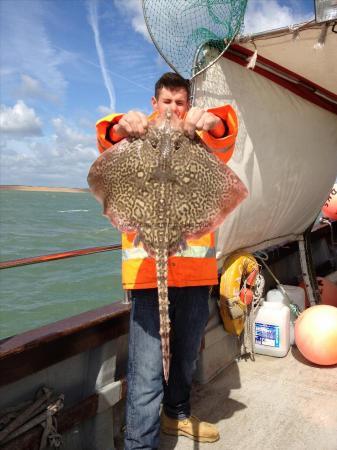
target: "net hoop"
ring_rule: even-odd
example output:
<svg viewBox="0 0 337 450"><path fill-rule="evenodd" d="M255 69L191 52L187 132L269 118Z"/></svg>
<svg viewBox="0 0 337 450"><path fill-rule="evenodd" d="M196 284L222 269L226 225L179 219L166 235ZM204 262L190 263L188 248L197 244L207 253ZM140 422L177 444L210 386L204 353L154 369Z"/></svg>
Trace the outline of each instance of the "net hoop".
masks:
<svg viewBox="0 0 337 450"><path fill-rule="evenodd" d="M241 29L245 11L247 4L247 0L239 0L241 9L239 16L239 20L236 20L231 36L215 40L203 41L196 50L193 59L193 67L189 67L189 79L192 80L217 62L225 52ZM152 0L142 0L142 7L145 24L151 39L157 50L160 55L171 69L186 79L186 76L180 68L176 67L177 64L172 63L169 56L163 51L162 47L158 42L158 40L152 30L151 22L149 22L150 16L148 13L147 4ZM201 66L198 60L201 52L211 44L212 48L218 52L218 55ZM212 45L212 41L222 42L223 47L221 50Z"/></svg>

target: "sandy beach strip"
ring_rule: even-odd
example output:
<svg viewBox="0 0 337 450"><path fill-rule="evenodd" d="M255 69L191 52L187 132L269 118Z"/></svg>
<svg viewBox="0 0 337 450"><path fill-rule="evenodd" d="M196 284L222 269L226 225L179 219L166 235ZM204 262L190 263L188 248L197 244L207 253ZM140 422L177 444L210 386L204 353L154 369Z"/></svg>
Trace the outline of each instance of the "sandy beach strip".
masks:
<svg viewBox="0 0 337 450"><path fill-rule="evenodd" d="M89 189L79 188L56 187L38 186L15 185L0 185L0 190L8 190L29 191L33 191L54 192L79 193L85 193L90 192Z"/></svg>

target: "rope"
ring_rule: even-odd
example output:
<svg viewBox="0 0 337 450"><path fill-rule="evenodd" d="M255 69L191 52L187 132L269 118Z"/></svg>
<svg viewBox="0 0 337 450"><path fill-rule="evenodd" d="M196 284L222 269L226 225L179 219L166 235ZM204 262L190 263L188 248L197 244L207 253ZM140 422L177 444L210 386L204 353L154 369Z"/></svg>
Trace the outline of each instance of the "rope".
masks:
<svg viewBox="0 0 337 450"><path fill-rule="evenodd" d="M245 321L244 331L240 337L241 354L245 355L249 354L251 359L255 362L255 353L254 349L255 333L254 324L257 313L260 305L264 290L265 284L264 278L261 273L258 273L256 277L255 283L253 287L253 299L251 303L247 308L246 316ZM246 287L246 279L244 282L244 287Z"/></svg>
<svg viewBox="0 0 337 450"><path fill-rule="evenodd" d="M0 446L14 439L38 425L41 425L44 429L41 439L40 446L40 450L44 448L48 445L58 449L62 443L61 435L57 433L57 424L55 414L63 408L64 395L54 395L52 390L46 387L43 387L37 392L35 401L26 402L20 405L8 408L0 412Z"/></svg>

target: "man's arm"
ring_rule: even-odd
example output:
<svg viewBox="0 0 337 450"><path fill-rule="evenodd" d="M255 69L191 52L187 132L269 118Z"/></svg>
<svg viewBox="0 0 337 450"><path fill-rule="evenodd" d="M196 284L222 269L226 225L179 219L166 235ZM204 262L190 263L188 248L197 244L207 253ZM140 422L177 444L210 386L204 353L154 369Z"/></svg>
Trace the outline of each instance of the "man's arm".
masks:
<svg viewBox="0 0 337 450"><path fill-rule="evenodd" d="M193 139L196 131L205 131L210 133L215 137L220 137L224 136L225 128L221 119L221 118L205 109L197 107L191 107L187 113L183 123L183 130L186 135L191 139Z"/></svg>
<svg viewBox="0 0 337 450"><path fill-rule="evenodd" d="M223 106L206 110L200 108L194 107L189 110L184 121L184 132L192 138L196 132L211 151L226 163L230 158L234 149L234 145L238 129L237 121L237 117L233 108L229 105ZM148 127L148 119L143 113L135 111L130 111L125 114L111 114L98 121L96 125L97 133L97 142L99 151L102 152L129 135L137 137L145 135Z"/></svg>
<svg viewBox="0 0 337 450"><path fill-rule="evenodd" d="M125 137L130 136L138 138L143 136L146 134L148 127L148 120L147 116L143 113L138 111L130 111L123 115L119 121L113 128L113 133L115 133L116 137L124 138Z"/></svg>
<svg viewBox="0 0 337 450"><path fill-rule="evenodd" d="M148 119L146 115L141 112L135 111L129 111L128 113L122 114L112 114L103 118L96 123L97 141L98 148L101 153L127 136L138 137L145 135L148 127Z"/></svg>
<svg viewBox="0 0 337 450"><path fill-rule="evenodd" d="M199 131L196 131L199 136L209 149L219 157L226 164L233 154L236 138L238 131L238 121L237 116L233 108L229 105L225 105L219 107L208 109L207 112L212 114L221 120L220 125L217 125L208 131L203 130Z"/></svg>
<svg viewBox="0 0 337 450"><path fill-rule="evenodd" d="M114 140L112 134L113 128L119 121L123 115L121 114L110 114L97 121L96 125L97 145L98 149L101 153L103 152L117 142L123 138L121 136L119 140Z"/></svg>

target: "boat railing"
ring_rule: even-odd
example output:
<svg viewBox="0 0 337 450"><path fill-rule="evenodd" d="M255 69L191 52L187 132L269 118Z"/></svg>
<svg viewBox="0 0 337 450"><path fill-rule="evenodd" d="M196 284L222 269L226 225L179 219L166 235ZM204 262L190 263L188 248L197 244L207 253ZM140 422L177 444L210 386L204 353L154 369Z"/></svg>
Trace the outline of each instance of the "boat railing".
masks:
<svg viewBox="0 0 337 450"><path fill-rule="evenodd" d="M12 336L0 340L0 387L6 383L15 381L67 358L118 337L128 332L128 319L130 306L127 296L121 301L116 301L111 304L81 313L75 316L65 318L55 322ZM111 244L111 245L92 247L11 260L0 262L0 269L5 269L48 262L70 258L118 250L122 249L120 244ZM58 351L62 342L62 352ZM29 363L27 358L34 363ZM24 359L25 364L21 363Z"/></svg>
<svg viewBox="0 0 337 450"><path fill-rule="evenodd" d="M32 257L21 258L17 259L0 262L0 270L34 264L43 263L70 258L88 255L98 253L117 250L121 250L121 244L111 244L111 245L92 247L87 248L54 253Z"/></svg>

